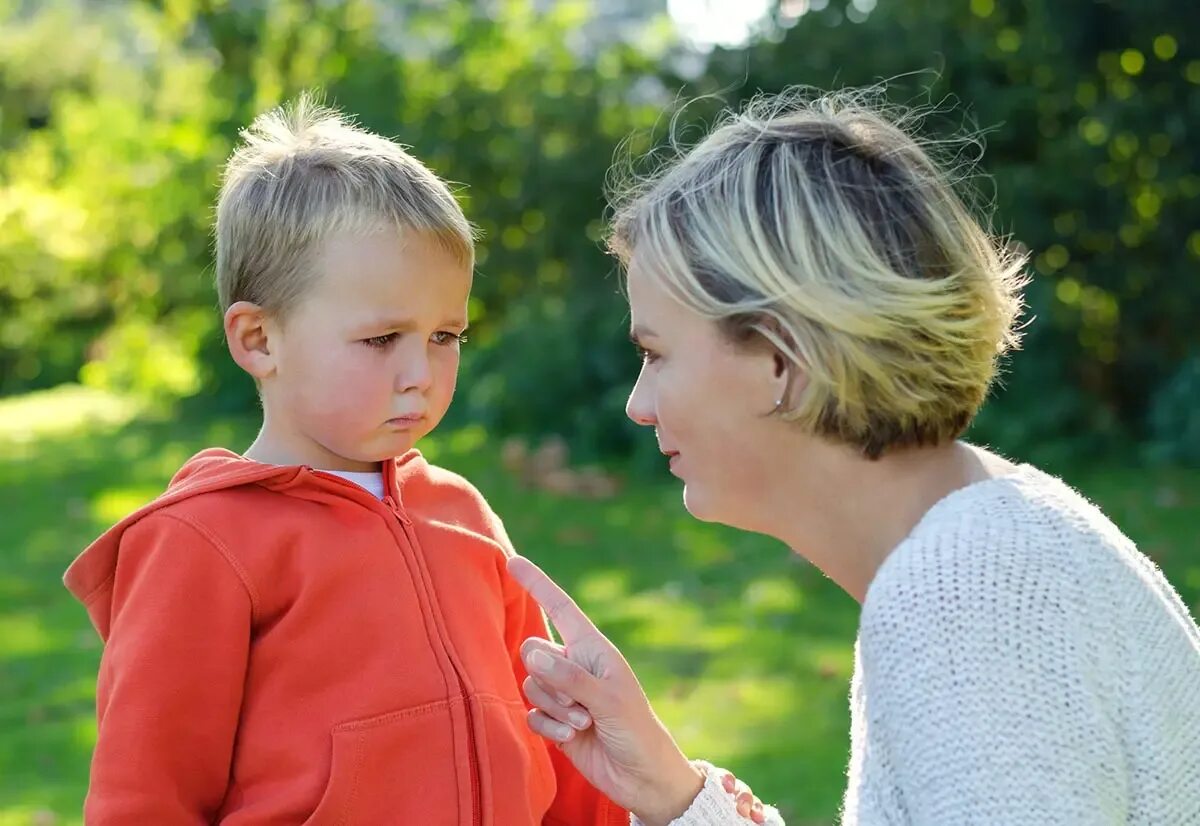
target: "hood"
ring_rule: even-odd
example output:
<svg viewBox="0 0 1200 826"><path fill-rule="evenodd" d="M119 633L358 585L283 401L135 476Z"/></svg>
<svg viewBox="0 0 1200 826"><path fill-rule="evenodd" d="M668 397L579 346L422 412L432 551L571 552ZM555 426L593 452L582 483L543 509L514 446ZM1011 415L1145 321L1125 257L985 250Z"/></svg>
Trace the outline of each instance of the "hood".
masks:
<svg viewBox="0 0 1200 826"><path fill-rule="evenodd" d="M303 469L298 466L276 466L255 462L225 449L214 448L202 451L187 461L171 480L166 491L153 501L123 519L88 546L70 566L64 576L64 584L77 599L84 604L94 625L105 637L111 613L111 589L106 588L115 575L121 539L128 528L150 513L195 496L227 488L273 480L285 482L296 477Z"/></svg>

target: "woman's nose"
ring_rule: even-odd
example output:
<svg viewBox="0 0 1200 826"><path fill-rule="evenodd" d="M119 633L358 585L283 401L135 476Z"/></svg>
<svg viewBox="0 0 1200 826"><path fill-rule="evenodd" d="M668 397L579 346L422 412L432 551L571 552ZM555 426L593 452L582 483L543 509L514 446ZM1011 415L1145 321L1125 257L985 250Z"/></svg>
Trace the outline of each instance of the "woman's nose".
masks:
<svg viewBox="0 0 1200 826"><path fill-rule="evenodd" d="M627 417L637 424L645 426L655 426L657 422L655 403L650 382L646 379L645 370L642 371L627 401L626 410Z"/></svg>

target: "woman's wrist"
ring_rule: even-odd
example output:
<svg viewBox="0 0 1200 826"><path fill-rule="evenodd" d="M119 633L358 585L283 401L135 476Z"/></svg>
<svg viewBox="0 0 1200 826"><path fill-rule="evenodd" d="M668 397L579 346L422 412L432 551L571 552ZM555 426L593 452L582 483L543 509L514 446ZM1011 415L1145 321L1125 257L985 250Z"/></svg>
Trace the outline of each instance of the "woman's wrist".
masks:
<svg viewBox="0 0 1200 826"><path fill-rule="evenodd" d="M632 810L643 826L664 826L685 814L705 785L706 775L703 770L684 759L669 774L657 779L653 787L646 795L647 799L646 803Z"/></svg>

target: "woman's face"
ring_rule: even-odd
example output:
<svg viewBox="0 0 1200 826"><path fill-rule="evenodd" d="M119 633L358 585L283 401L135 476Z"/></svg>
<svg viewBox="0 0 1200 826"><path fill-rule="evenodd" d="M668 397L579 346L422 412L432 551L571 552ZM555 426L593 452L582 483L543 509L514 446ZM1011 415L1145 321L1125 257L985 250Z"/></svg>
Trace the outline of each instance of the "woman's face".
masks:
<svg viewBox="0 0 1200 826"><path fill-rule="evenodd" d="M654 427L660 450L669 457L671 472L684 481L684 505L697 518L753 529L759 520L755 517L768 492L772 461L778 459L781 422L770 415L786 385L775 353L766 346L734 345L715 324L671 297L652 272L647 272L635 253L628 272L628 288L631 311L631 336L643 355L642 369L627 403L626 414L638 424Z"/></svg>

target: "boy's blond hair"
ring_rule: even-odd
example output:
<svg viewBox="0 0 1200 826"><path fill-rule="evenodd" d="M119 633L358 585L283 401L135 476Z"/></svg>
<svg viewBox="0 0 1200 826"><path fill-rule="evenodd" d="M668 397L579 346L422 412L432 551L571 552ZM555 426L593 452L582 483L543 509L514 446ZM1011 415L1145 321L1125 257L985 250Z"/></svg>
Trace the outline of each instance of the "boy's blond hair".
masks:
<svg viewBox="0 0 1200 826"><path fill-rule="evenodd" d="M1025 256L978 221L955 192L951 177L903 127L905 116L889 117L879 88L816 96L803 89L758 98L741 112L731 113L691 152L683 151L648 179L618 188L610 247L627 266L632 256L686 306L716 322L735 342L769 342L805 380L804 389L784 398L778 413L812 432L853 445L872 458L897 447L942 443L960 436L984 400L1001 354L1017 345Z"/></svg>
<svg viewBox="0 0 1200 826"><path fill-rule="evenodd" d="M306 290L321 243L332 234L346 231L367 233L389 228L429 233L466 267L474 266L473 231L447 184L396 143L361 128L311 94L303 94L295 101L260 115L240 134L243 140L226 164L217 209L216 234L216 283L222 312L238 301L250 301L282 319Z"/></svg>

